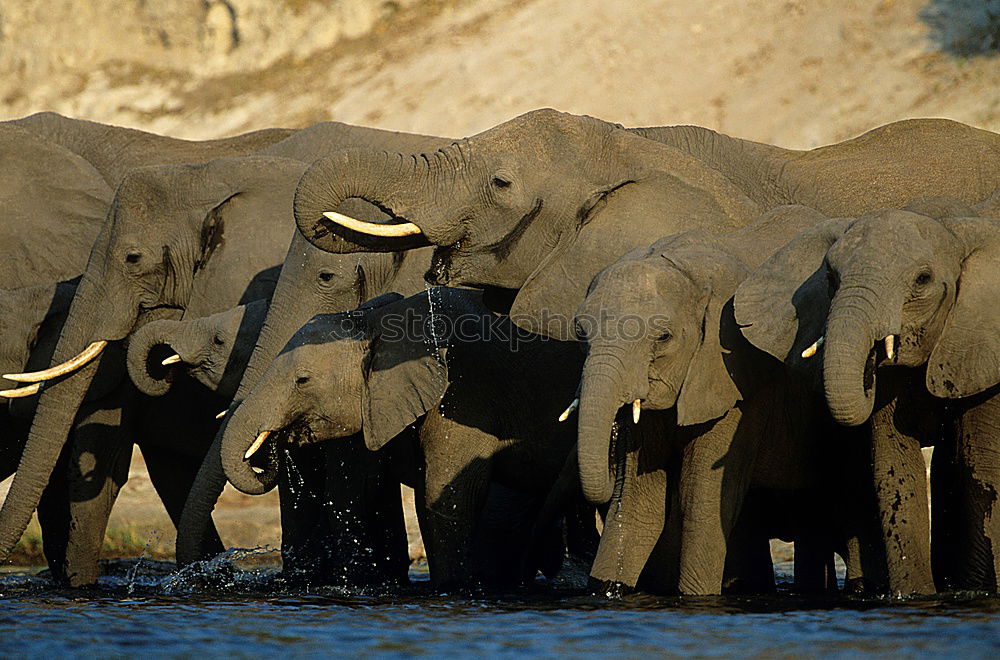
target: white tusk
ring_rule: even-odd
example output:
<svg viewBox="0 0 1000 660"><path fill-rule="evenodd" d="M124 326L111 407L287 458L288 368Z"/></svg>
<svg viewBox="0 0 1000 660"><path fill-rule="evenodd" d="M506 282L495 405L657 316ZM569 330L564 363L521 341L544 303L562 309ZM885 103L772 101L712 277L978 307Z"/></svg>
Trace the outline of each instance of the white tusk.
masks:
<svg viewBox="0 0 1000 660"><path fill-rule="evenodd" d="M559 422L563 422L567 420L572 413L578 408L579 404L579 398L575 398L569 405L561 414L558 419Z"/></svg>
<svg viewBox="0 0 1000 660"><path fill-rule="evenodd" d="M396 224L383 224L360 221L345 215L333 211L323 212L324 216L341 226L356 232L368 235L384 237L403 237L421 234L421 230L417 225L411 222Z"/></svg>
<svg viewBox="0 0 1000 660"><path fill-rule="evenodd" d="M163 360L161 363L162 366L167 366L178 363L182 362L182 358L177 354L175 354Z"/></svg>
<svg viewBox="0 0 1000 660"><path fill-rule="evenodd" d="M884 344L887 358L891 361L894 360L895 353L894 348L895 339L893 334L888 334L884 339Z"/></svg>
<svg viewBox="0 0 1000 660"><path fill-rule="evenodd" d="M640 418L641 410L641 399L637 398L632 402L632 416L634 424L638 424Z"/></svg>
<svg viewBox="0 0 1000 660"><path fill-rule="evenodd" d="M249 447L244 456L244 460L248 460L253 454L257 452L267 439L271 432L272 431L262 431L257 437L253 444Z"/></svg>
<svg viewBox="0 0 1000 660"><path fill-rule="evenodd" d="M108 344L104 339L92 343L79 354L67 361L42 371L2 375L5 379L17 382L24 382L33 383L50 380L72 372L82 367L100 354Z"/></svg>
<svg viewBox="0 0 1000 660"><path fill-rule="evenodd" d="M215 416L215 419L221 419L225 417L228 411L227 410L223 410Z"/></svg>
<svg viewBox="0 0 1000 660"><path fill-rule="evenodd" d="M18 398L30 396L38 393L41 387L41 383L35 383L21 388L4 390L0 391L0 397L13 398Z"/></svg>
<svg viewBox="0 0 1000 660"><path fill-rule="evenodd" d="M820 336L813 344L804 350L801 354L802 359L807 359L813 357L817 352L820 347L824 344L825 340L825 336Z"/></svg>

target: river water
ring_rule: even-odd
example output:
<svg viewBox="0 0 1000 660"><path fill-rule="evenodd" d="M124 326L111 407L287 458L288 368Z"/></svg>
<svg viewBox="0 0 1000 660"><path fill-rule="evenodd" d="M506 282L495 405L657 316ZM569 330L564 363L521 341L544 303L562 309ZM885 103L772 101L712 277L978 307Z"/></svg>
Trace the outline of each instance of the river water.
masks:
<svg viewBox="0 0 1000 660"><path fill-rule="evenodd" d="M285 585L273 569L206 568L173 573L164 564L131 561L89 590L60 590L32 572L9 572L0 577L0 650L4 657L31 655L38 658L148 656L375 655L381 657L427 655L556 657L565 655L676 656L854 656L878 653L901 657L997 657L1000 653L1000 600L966 594L905 601L853 600L841 598L806 599L789 594L769 597L656 598L636 595L615 601L590 597L571 580L537 586L509 596L485 598L442 596L428 593L425 571L413 571L413 586L387 593L349 594L327 587L305 589Z"/></svg>

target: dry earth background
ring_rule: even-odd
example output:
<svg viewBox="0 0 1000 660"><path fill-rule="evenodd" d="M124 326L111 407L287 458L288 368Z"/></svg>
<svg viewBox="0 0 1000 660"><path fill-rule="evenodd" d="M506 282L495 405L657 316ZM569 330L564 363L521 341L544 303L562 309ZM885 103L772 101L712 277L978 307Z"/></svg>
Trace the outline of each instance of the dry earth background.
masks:
<svg viewBox="0 0 1000 660"><path fill-rule="evenodd" d="M120 0L0 0L0 120L45 110L192 139L212 138L272 126L299 127L326 120L456 137L471 135L528 110L543 106L612 120L631 126L694 123L734 135L794 148L809 148L847 138L886 122L911 117L946 117L1000 132L1000 0ZM171 555L174 533L137 457L112 518L107 553L120 554L148 545L152 555ZM215 516L226 540L237 546L278 545L276 497L248 498L228 489ZM24 540L37 540L37 527Z"/></svg>

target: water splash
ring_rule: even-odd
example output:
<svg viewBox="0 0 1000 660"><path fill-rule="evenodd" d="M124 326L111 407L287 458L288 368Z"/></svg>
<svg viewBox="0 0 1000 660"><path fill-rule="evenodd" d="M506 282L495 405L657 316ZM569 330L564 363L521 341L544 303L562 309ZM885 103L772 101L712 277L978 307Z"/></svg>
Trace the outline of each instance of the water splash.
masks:
<svg viewBox="0 0 1000 660"><path fill-rule="evenodd" d="M159 540L161 533L157 530L151 530L148 537L142 553L126 575L127 585L126 591L130 596L134 591L139 570L144 560L150 559L150 549L153 543Z"/></svg>

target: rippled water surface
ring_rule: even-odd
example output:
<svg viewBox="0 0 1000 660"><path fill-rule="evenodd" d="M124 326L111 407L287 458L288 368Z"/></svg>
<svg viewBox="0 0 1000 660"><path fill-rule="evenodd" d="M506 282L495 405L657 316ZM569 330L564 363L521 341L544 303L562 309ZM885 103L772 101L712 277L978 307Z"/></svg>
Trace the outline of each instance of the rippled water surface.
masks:
<svg viewBox="0 0 1000 660"><path fill-rule="evenodd" d="M144 569L134 565L87 591L56 590L43 578L20 572L0 576L0 650L7 656L32 653L35 657L96 656L316 655L530 655L534 656L591 655L803 656L887 653L896 656L996 657L1000 650L1000 600L961 595L903 602L853 601L842 599L807 600L790 595L768 598L656 598L635 596L614 602L591 597L565 585L543 585L513 596L485 599L433 596L418 573L413 587L376 595L348 595L332 588L294 589L268 571L235 571L171 574L148 566Z"/></svg>

